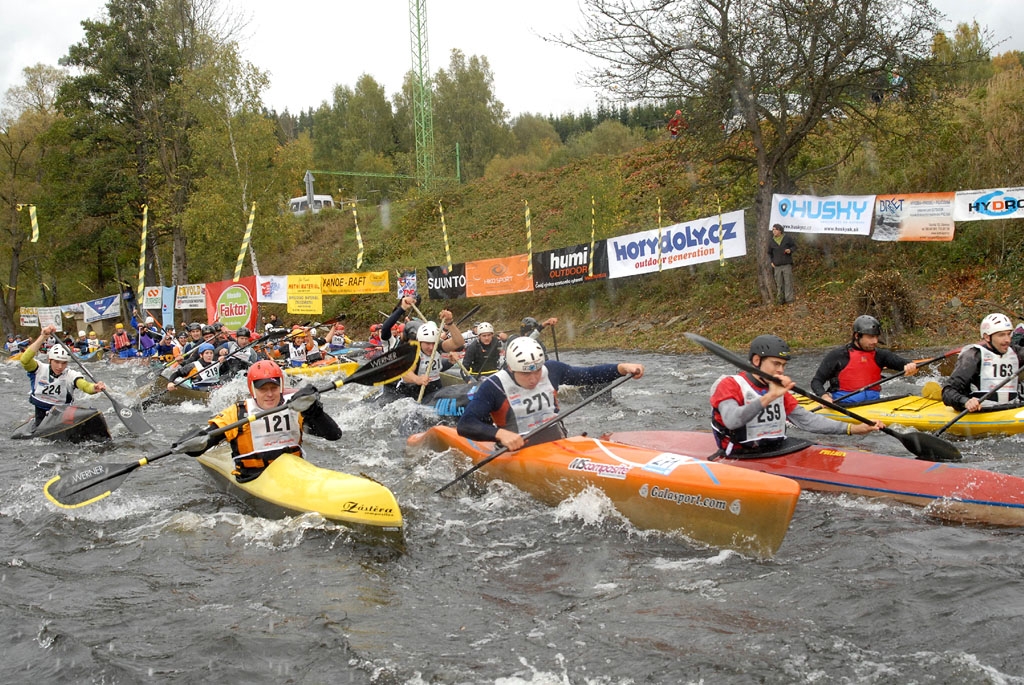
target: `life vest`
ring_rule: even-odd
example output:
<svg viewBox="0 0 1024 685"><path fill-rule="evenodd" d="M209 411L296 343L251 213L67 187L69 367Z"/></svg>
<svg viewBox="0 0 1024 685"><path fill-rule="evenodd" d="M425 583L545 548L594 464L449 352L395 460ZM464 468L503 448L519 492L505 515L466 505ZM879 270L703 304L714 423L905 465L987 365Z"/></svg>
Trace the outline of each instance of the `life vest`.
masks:
<svg viewBox="0 0 1024 685"><path fill-rule="evenodd" d="M119 351L128 347L132 344L127 333L122 329L115 332L112 337L112 342L114 350Z"/></svg>
<svg viewBox="0 0 1024 685"><path fill-rule="evenodd" d="M301 341L297 344L290 341L288 344L289 346L289 360L294 365L301 365L307 361L307 349L305 341Z"/></svg>
<svg viewBox="0 0 1024 685"><path fill-rule="evenodd" d="M95 338L88 338L87 341L88 349L90 352L94 351L100 347L100 341Z"/></svg>
<svg viewBox="0 0 1024 685"><path fill-rule="evenodd" d="M871 383L881 381L881 369L877 363L874 351L868 352L852 346L849 349L849 363L838 373L839 390L848 392L859 389ZM877 385L867 390L878 390Z"/></svg>
<svg viewBox="0 0 1024 685"><path fill-rule="evenodd" d="M208 365L204 365L202 360L193 363L194 370L188 376L191 381L194 388L204 387L216 384L220 379L220 364L215 361Z"/></svg>
<svg viewBox="0 0 1024 685"><path fill-rule="evenodd" d="M336 333L329 339L329 346L332 352L347 347L350 342L343 333Z"/></svg>
<svg viewBox="0 0 1024 685"><path fill-rule="evenodd" d="M70 404L72 401L75 384L82 375L70 369L66 369L60 376L54 376L48 364L38 361L36 370L28 374L31 382L31 390L29 400L32 405L46 409L61 404Z"/></svg>
<svg viewBox="0 0 1024 685"><path fill-rule="evenodd" d="M968 346L964 346L964 350L972 347L978 349L980 354L980 362L977 386L972 382L970 396L980 400L985 395L1006 379L1016 375L1019 370L1018 357L1013 347L1009 348L1005 354L999 355L984 345L976 344ZM1010 381L1005 384L993 397L983 403L986 406L1016 402L1019 396L1016 382Z"/></svg>
<svg viewBox="0 0 1024 685"><path fill-rule="evenodd" d="M759 447L760 441L765 440L771 442L784 440L786 436L786 417L784 396L780 396L766 407L762 407L760 412L744 426L736 429L728 429L721 421L717 411L713 411L712 427L721 446L721 437L726 437L729 443L726 448L726 454L730 453L735 445L739 444L753 448ZM756 389L741 375L719 377L712 387L711 392L712 396L721 382L727 378L733 378L739 386L744 399L744 405L754 402L760 402L760 398L767 392L767 388L760 390Z"/></svg>
<svg viewBox="0 0 1024 685"><path fill-rule="evenodd" d="M511 415L499 416L492 415L492 419L497 426L523 435L542 423L554 418L558 413L557 393L550 379L546 365L543 369L541 380L535 388L528 390L517 384L508 370L503 370L492 376L504 389ZM500 421L511 421L505 425L500 425Z"/></svg>
<svg viewBox="0 0 1024 685"><path fill-rule="evenodd" d="M299 413L291 409L285 409L279 412L269 414L249 423L246 429L237 431L235 436L229 439L232 447L232 454L237 463L248 468L260 468L281 454L288 452L301 456L302 426L303 420ZM256 414L260 409L253 398L249 398L236 404L239 419ZM261 466L250 465L242 460L260 459L266 462Z"/></svg>

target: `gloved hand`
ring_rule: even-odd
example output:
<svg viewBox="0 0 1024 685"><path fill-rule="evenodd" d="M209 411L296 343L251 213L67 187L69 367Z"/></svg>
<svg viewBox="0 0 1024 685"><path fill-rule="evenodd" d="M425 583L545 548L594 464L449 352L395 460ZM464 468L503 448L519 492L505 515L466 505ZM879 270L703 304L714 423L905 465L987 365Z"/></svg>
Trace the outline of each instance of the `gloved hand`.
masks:
<svg viewBox="0 0 1024 685"><path fill-rule="evenodd" d="M314 385L304 385L288 397L288 404L292 409L301 413L310 409L319 399L320 393Z"/></svg>
<svg viewBox="0 0 1024 685"><path fill-rule="evenodd" d="M189 432L182 436L173 444L173 448L180 452L184 452L193 456L200 456L208 447L209 438L207 432L207 427L202 427Z"/></svg>

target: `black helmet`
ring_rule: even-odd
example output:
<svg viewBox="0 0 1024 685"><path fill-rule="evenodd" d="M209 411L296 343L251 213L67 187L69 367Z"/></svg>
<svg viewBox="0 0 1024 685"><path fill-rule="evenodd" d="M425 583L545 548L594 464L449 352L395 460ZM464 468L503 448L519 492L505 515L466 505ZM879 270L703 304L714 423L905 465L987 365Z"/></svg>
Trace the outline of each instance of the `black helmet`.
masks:
<svg viewBox="0 0 1024 685"><path fill-rule="evenodd" d="M861 315L856 318L853 324L853 334L881 335L881 329L880 322L875 317L868 315Z"/></svg>
<svg viewBox="0 0 1024 685"><path fill-rule="evenodd" d="M210 334L215 334L216 332L213 326L208 325L204 325L201 330L204 336Z"/></svg>
<svg viewBox="0 0 1024 685"><path fill-rule="evenodd" d="M218 321L211 325L214 331L215 332L219 332L223 329L223 325L222 323Z"/></svg>
<svg viewBox="0 0 1024 685"><path fill-rule="evenodd" d="M763 357L775 357L787 360L790 358L790 349L787 343L779 337L775 335L762 335L755 338L751 343L749 353L749 358L752 362L754 356L757 355Z"/></svg>
<svg viewBox="0 0 1024 685"><path fill-rule="evenodd" d="M522 319L520 333L523 335L527 335L536 330L540 330L541 325L534 317L526 317Z"/></svg>
<svg viewBox="0 0 1024 685"><path fill-rule="evenodd" d="M405 340L411 342L416 340L417 332L424 322L414 318L405 323L404 330L404 334Z"/></svg>
<svg viewBox="0 0 1024 685"><path fill-rule="evenodd" d="M197 322L193 322L188 325L188 329L189 331L198 330L202 331L202 325Z"/></svg>
<svg viewBox="0 0 1024 685"><path fill-rule="evenodd" d="M243 326L236 330L236 337L251 337L251 333L248 328Z"/></svg>

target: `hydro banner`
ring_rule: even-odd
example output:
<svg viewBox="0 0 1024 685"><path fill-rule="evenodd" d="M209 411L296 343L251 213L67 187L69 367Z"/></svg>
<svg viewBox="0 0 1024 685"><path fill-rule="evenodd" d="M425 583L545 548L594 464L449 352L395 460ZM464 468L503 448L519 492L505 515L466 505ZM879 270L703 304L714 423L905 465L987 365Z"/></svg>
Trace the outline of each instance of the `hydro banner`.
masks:
<svg viewBox="0 0 1024 685"><path fill-rule="evenodd" d="M609 272L608 256L605 239L594 242L594 249L592 254L590 243L540 252L535 252L532 257L534 289L538 290L553 287L579 284L584 282L607 279ZM593 256L593 274L589 273Z"/></svg>
<svg viewBox="0 0 1024 685"><path fill-rule="evenodd" d="M83 303L83 307L84 319L86 323L90 323L100 320L120 317L120 299L119 295L111 295L106 297L97 299Z"/></svg>
<svg viewBox="0 0 1024 685"><path fill-rule="evenodd" d="M428 298L434 300L446 300L466 298L466 263L454 263L450 271L444 266L432 266L427 268L428 278Z"/></svg>
<svg viewBox="0 0 1024 685"><path fill-rule="evenodd" d="M236 282L229 280L206 284L206 307L208 321L212 323L219 322L232 331L244 326L252 330L256 328L257 316L256 280L254 276L247 276Z"/></svg>
<svg viewBox="0 0 1024 685"><path fill-rule="evenodd" d="M677 224L660 229L653 229L616 238L606 239L609 278L618 278L648 273L722 259L738 257L746 254L744 210L722 214L720 226L718 216L699 219L692 222Z"/></svg>
<svg viewBox="0 0 1024 685"><path fill-rule="evenodd" d="M876 195L872 239L878 241L951 241L954 236L955 223L953 217L954 192L889 195Z"/></svg>
<svg viewBox="0 0 1024 685"><path fill-rule="evenodd" d="M1017 219L1024 218L1024 187L959 191L955 193L955 200L954 221L992 220L999 219Z"/></svg>
<svg viewBox="0 0 1024 685"><path fill-rule="evenodd" d="M261 276L257 276L257 298L259 303L268 303L287 304L287 296L288 276Z"/></svg>
<svg viewBox="0 0 1024 685"><path fill-rule="evenodd" d="M288 288L287 309L288 313L299 314L320 315L323 311L322 300L321 275L288 275Z"/></svg>
<svg viewBox="0 0 1024 685"><path fill-rule="evenodd" d="M525 254L508 257L466 262L466 297L475 297L533 291L533 281L529 271L529 257Z"/></svg>
<svg viewBox="0 0 1024 685"><path fill-rule="evenodd" d="M870 234L872 213L875 199L875 195L857 196L832 196L822 197L802 195L786 195L774 194L772 202L770 225L781 224L786 232L839 234L868 236Z"/></svg>
<svg viewBox="0 0 1024 685"><path fill-rule="evenodd" d="M389 282L389 276L387 271L379 272L362 272L321 275L321 287L322 295L347 295L388 293L390 289Z"/></svg>

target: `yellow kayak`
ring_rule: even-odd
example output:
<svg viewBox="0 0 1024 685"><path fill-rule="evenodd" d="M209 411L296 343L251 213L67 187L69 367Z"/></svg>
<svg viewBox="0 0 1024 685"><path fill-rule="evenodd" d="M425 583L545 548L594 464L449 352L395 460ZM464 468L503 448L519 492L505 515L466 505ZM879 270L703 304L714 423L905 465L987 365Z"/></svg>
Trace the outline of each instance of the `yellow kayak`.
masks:
<svg viewBox="0 0 1024 685"><path fill-rule="evenodd" d="M360 533L401 546L403 538L403 518L395 497L387 487L367 477L352 475L318 467L301 458L288 454L278 457L255 479L246 483L238 483L232 473L234 466L228 445L221 445L196 458L220 490L237 498L262 516L275 519L311 512L318 513L328 520L347 526Z"/></svg>
<svg viewBox="0 0 1024 685"><path fill-rule="evenodd" d="M887 424L896 424L928 432L941 428L958 415L958 411L943 404L941 400L941 385L931 380L922 389L922 395L908 395L884 398L874 401L842 405L857 414L872 420L880 420ZM981 437L991 435L1024 433L1024 406L1004 406L967 414L946 430L950 434L967 437ZM800 398L801 405L810 410L837 420L852 423L857 421L806 398Z"/></svg>
<svg viewBox="0 0 1024 685"><path fill-rule="evenodd" d="M330 375L350 375L359 367L359 363L350 361L329 364L295 367L284 367L284 373L293 376L303 376L310 377Z"/></svg>

